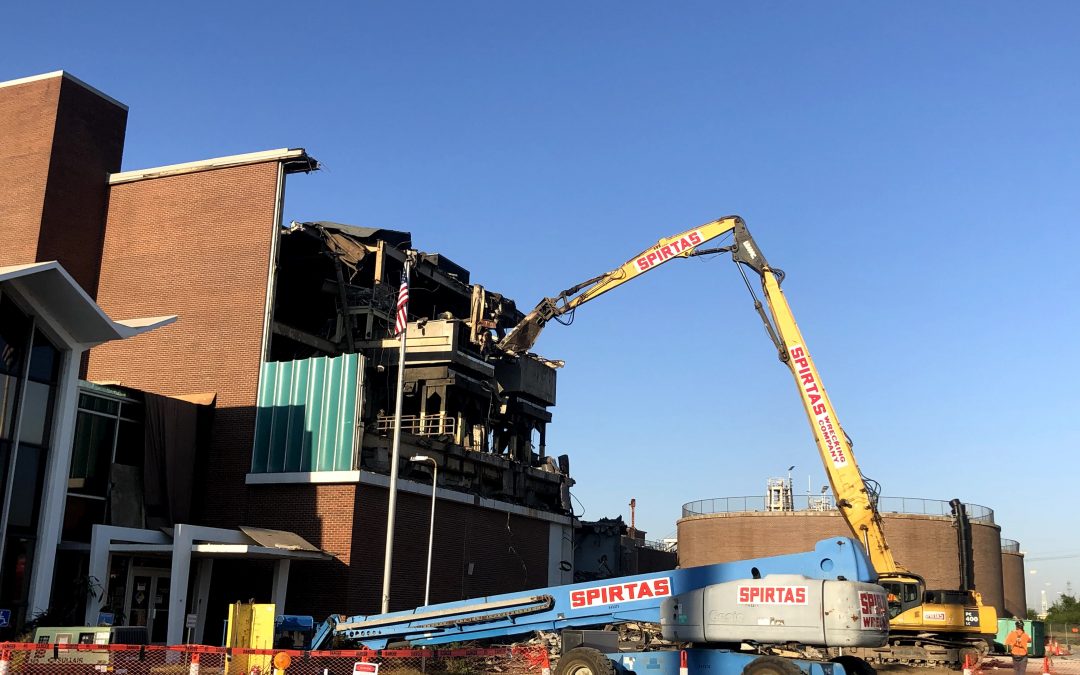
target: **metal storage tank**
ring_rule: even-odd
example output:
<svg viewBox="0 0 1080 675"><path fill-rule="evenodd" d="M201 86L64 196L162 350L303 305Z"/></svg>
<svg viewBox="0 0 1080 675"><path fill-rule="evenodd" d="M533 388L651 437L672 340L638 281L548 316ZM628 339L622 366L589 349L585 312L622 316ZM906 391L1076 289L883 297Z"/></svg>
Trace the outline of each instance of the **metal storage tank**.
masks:
<svg viewBox="0 0 1080 675"><path fill-rule="evenodd" d="M810 550L818 540L833 536L852 536L828 495L791 495L791 509L769 510L764 497L728 497L691 502L683 506L683 516L677 523L680 566L685 567ZM888 540L898 563L925 578L929 588L958 588L960 573L957 534L949 503L944 500L881 497L878 502ZM1005 613L1000 528L995 524L992 508L965 503L971 525L976 587L986 603Z"/></svg>
<svg viewBox="0 0 1080 675"><path fill-rule="evenodd" d="M1004 612L998 611L1004 617L1026 617L1026 579L1024 565L1024 556L1017 541L1003 538L1001 542L1001 553L1004 599Z"/></svg>

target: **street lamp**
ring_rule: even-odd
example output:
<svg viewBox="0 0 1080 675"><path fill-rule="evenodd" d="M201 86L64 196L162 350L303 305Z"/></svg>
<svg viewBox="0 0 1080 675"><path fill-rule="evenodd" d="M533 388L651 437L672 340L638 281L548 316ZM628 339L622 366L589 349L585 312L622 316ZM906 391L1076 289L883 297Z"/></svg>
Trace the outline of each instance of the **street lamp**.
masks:
<svg viewBox="0 0 1080 675"><path fill-rule="evenodd" d="M431 506L431 512L429 528L429 540L424 602L425 607L429 604L429 598L431 574L433 541L436 495L438 465L435 459L426 455L415 455L410 457L410 461L419 463L424 462L431 462L433 470Z"/></svg>
<svg viewBox="0 0 1080 675"><path fill-rule="evenodd" d="M792 477L792 472L795 467L794 465L788 467L788 483L787 498L788 504L786 505L790 510L794 510L794 499Z"/></svg>

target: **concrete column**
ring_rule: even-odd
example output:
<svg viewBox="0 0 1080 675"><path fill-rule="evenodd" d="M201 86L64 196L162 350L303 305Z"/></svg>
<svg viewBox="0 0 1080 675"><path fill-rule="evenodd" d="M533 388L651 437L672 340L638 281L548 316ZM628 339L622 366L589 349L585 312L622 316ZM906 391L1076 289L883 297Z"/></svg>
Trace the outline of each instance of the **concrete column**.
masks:
<svg viewBox="0 0 1080 675"><path fill-rule="evenodd" d="M554 522L550 522L549 527L548 560L548 584L552 586L573 583L573 558L572 525ZM570 562L570 570L562 569L564 561Z"/></svg>
<svg viewBox="0 0 1080 675"><path fill-rule="evenodd" d="M180 644L183 639L185 620L188 608L187 595L193 544L197 541L212 542L228 544L248 544L252 541L240 531L176 523L174 527L171 572L167 643L171 645Z"/></svg>
<svg viewBox="0 0 1080 675"><path fill-rule="evenodd" d="M172 558L170 576L170 592L166 641L169 646L183 643L183 634L187 609L187 596L191 557L191 549L193 541L190 525L178 524L174 526Z"/></svg>
<svg viewBox="0 0 1080 675"><path fill-rule="evenodd" d="M282 559L277 561L274 568L271 601L275 606L275 610L277 614L284 614L286 595L291 562L289 559Z"/></svg>
<svg viewBox="0 0 1080 675"><path fill-rule="evenodd" d="M195 605L194 610L198 617L195 628L194 641L201 644L203 640L213 566L213 558L201 558L196 571L195 592Z"/></svg>
<svg viewBox="0 0 1080 675"><path fill-rule="evenodd" d="M75 424L77 412L78 378L82 349L72 349L64 353L62 370L56 387L57 395L54 403L52 429L45 468L44 483L28 600L28 619L33 617L49 608L53 581L54 563L61 535Z"/></svg>
<svg viewBox="0 0 1080 675"><path fill-rule="evenodd" d="M96 580L101 586L101 593L96 597L87 597L84 619L84 625L93 626L97 624L97 618L108 592L109 570L111 559L109 549L111 541L107 536L103 536L102 525L93 525L88 576L92 580Z"/></svg>
<svg viewBox="0 0 1080 675"><path fill-rule="evenodd" d="M84 618L85 625L89 626L96 625L98 614L108 593L109 568L111 557L110 549L114 541L134 542L149 544L170 544L168 536L159 531L101 525L94 525L92 529L91 549L89 567L89 576L101 585L101 595L96 598L88 598Z"/></svg>

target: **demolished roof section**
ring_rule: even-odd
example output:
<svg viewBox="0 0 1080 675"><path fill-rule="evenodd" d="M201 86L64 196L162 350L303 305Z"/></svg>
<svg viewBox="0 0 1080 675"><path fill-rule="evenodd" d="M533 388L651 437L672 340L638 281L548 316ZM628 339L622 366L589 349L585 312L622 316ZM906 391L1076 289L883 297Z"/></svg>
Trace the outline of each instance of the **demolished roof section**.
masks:
<svg viewBox="0 0 1080 675"><path fill-rule="evenodd" d="M555 400L556 370L540 357L507 358L494 344L525 317L512 300L471 282L469 271L439 253L420 253L411 275L408 338L403 405L403 443L438 457L448 470L439 472L440 484L493 498L560 513L569 513L569 460L553 461L546 453L546 428ZM364 429L357 467L383 473L389 472L389 441L396 388L393 381L398 370L398 341L390 337L397 292L412 236L407 232L319 221L289 224L280 237L268 361L288 361L358 352L364 359L359 425Z"/></svg>

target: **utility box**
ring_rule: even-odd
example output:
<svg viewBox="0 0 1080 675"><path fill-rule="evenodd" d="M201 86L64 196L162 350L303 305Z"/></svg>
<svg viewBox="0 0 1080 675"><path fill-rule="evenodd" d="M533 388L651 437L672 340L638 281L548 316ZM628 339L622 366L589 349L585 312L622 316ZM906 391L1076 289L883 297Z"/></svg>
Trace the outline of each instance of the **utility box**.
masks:
<svg viewBox="0 0 1080 675"><path fill-rule="evenodd" d="M1024 631L1031 637L1028 653L1032 656L1040 658L1045 656L1046 631L1045 622L1036 620L1024 620ZM1000 618L998 622L998 632L996 638L997 643L1004 645L1007 637L1015 628L1016 619L1008 619ZM1008 648L1004 648L1007 654Z"/></svg>
<svg viewBox="0 0 1080 675"><path fill-rule="evenodd" d="M145 645L148 641L145 627L137 626L77 626L75 627L40 627L35 629L33 639L36 644L69 644L105 646L115 644L126 644ZM43 648L30 653L27 663L37 665L48 665L57 668L71 664L93 665L102 667L113 662L115 655L106 650L74 650Z"/></svg>

